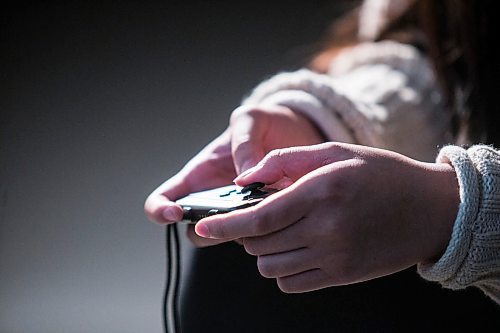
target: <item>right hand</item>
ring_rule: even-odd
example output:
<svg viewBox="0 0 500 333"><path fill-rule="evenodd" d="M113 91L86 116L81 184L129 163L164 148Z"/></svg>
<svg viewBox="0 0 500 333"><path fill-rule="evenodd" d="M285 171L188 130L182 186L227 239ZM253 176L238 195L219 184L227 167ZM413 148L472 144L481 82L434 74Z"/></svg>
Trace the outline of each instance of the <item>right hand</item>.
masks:
<svg viewBox="0 0 500 333"><path fill-rule="evenodd" d="M220 240L241 239L247 252L258 257L257 264L263 277L276 278L281 289L286 292L303 292L331 286L355 283L394 273L419 263L430 263L438 261L449 244L460 201L456 172L451 165L446 163L424 163L391 151L364 146L336 143L329 143L314 146L280 149L270 153L250 172L241 175L234 181L242 187L256 181L271 185L286 177L294 183L255 206L206 218L196 224L196 231L202 236Z"/></svg>
<svg viewBox="0 0 500 333"><path fill-rule="evenodd" d="M144 206L145 214L151 221L163 224L177 222L182 219L183 211L174 201L190 193L231 184L237 175L255 165L269 152L274 149L295 146L318 144L323 141L319 133L306 117L285 107L279 106L260 108L242 106L233 111L228 128L190 160L177 174L163 183L148 196ZM200 247L218 244L224 241L202 238L196 234L193 227L189 225L187 235L193 244Z"/></svg>
<svg viewBox="0 0 500 333"><path fill-rule="evenodd" d="M318 130L310 121L310 120L298 112L296 112L287 107L277 105L275 106L268 106L261 108L242 106L233 111L230 121L231 141L231 149L236 171L239 174L256 165L266 154L275 149L286 148L296 146L314 145L325 141Z"/></svg>

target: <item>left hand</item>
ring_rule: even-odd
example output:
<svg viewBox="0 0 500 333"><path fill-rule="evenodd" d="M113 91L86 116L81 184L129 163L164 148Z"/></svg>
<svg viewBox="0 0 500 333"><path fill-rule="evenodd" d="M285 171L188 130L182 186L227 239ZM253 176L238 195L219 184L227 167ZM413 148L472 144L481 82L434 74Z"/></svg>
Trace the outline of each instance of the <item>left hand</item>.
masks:
<svg viewBox="0 0 500 333"><path fill-rule="evenodd" d="M183 212L181 207L174 202L178 199L190 193L203 190L231 184L236 175L255 165L271 149L302 145L308 145L322 142L322 137L313 124L306 117L295 111L282 106L271 106L261 107L242 106L233 111L228 128L220 135L206 146L197 154L174 176L168 179L149 195L145 203L145 214L152 221L163 224L176 222L182 219ZM199 237L194 231L191 224L187 229L187 236L195 246L202 247L218 244L225 241Z"/></svg>
<svg viewBox="0 0 500 333"><path fill-rule="evenodd" d="M279 286L284 292L303 292L331 286L360 282L396 272L420 262L433 261L443 253L449 241L459 202L457 181L454 170L449 164L423 163L393 152L367 147L336 143L328 143L319 145L276 150L267 155L261 163L235 180L240 186L256 181L272 184L287 178L291 180L292 185L269 197L256 206L226 214L218 215L201 220L196 226L196 232L201 236L217 239L242 239L247 252L258 257L257 265L263 277L276 278Z"/></svg>

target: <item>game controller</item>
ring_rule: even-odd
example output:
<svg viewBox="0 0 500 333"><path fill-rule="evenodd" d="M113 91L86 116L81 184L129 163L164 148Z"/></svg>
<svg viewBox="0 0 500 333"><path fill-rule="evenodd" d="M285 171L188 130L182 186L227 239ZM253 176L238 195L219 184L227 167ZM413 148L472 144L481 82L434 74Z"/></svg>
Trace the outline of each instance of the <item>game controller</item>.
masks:
<svg viewBox="0 0 500 333"><path fill-rule="evenodd" d="M192 223L196 223L201 219L212 215L221 214L252 206L260 202L265 198L276 191L275 189L265 188L265 184L261 183L253 183L243 187L235 185L230 185L213 189L190 194L176 201L183 209L184 213L183 218L183 222Z"/></svg>

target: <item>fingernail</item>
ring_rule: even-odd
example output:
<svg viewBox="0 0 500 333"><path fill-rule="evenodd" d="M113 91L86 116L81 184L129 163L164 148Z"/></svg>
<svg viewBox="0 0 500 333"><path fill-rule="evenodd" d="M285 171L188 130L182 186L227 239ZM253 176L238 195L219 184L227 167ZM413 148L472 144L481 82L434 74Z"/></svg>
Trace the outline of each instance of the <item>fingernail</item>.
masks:
<svg viewBox="0 0 500 333"><path fill-rule="evenodd" d="M195 227L195 232L200 236L206 238L211 238L210 232L208 227L204 224L202 223L198 223Z"/></svg>
<svg viewBox="0 0 500 333"><path fill-rule="evenodd" d="M177 221L178 219L174 212L168 208L164 210L162 214L163 218L169 221Z"/></svg>

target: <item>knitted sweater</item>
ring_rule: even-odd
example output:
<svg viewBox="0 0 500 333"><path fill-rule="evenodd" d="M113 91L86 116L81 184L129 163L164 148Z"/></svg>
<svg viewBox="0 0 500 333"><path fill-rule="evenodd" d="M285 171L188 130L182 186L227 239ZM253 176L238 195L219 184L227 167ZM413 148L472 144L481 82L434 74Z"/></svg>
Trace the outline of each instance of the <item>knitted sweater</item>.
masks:
<svg viewBox="0 0 500 333"><path fill-rule="evenodd" d="M278 74L257 86L242 103L248 105L283 105L304 114L315 123L328 140L350 143L359 143L375 147L390 149L421 160L432 161L438 152L438 146L450 142L450 115L443 111L444 107L437 83L429 62L414 47L390 41L375 43L364 43L340 54L332 64L327 74L320 74L304 69L295 72Z"/></svg>
<svg viewBox="0 0 500 333"><path fill-rule="evenodd" d="M418 272L426 279L439 282L445 287L454 289L476 286L500 304L500 154L490 147L478 146L467 150L454 146L447 146L439 152L439 148L453 141L450 132L450 115L445 111L439 88L427 59L411 46L389 41L375 43L367 42L343 52L334 60L327 74L319 74L306 69L278 74L261 83L244 99L243 104L263 107L267 105L282 105L307 116L323 133L327 140L360 144L392 150L420 160L433 161L438 154L437 162L450 162L456 170L460 186L461 205L448 248L440 260L433 265L418 265Z"/></svg>
<svg viewBox="0 0 500 333"><path fill-rule="evenodd" d="M449 163L455 168L460 188L460 205L458 215L453 228L451 239L445 252L437 262L431 265L419 265L418 270L421 275L428 280L440 282L443 286L453 289L458 289L476 285L495 301L500 304L500 152L491 147L482 145L477 145L467 150L456 146L448 146L442 149L437 157L437 161Z"/></svg>

